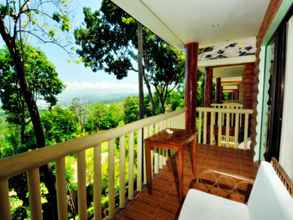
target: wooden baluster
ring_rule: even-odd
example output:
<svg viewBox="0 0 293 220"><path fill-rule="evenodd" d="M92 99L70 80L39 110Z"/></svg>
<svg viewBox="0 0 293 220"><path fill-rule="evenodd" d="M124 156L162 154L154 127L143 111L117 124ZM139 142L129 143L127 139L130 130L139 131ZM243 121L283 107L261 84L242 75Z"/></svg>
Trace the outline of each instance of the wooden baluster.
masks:
<svg viewBox="0 0 293 220"><path fill-rule="evenodd" d="M102 218L101 196L101 178L102 174L101 165L101 144L98 144L98 145L94 147L94 164L93 162L94 168L94 193L93 197L94 203L94 219L97 220L101 220Z"/></svg>
<svg viewBox="0 0 293 220"><path fill-rule="evenodd" d="M215 118L214 114L216 113L212 112L211 111L210 126L210 144L213 145L214 143L214 124Z"/></svg>
<svg viewBox="0 0 293 220"><path fill-rule="evenodd" d="M109 173L108 181L108 185L109 191L108 195L109 203L109 217L111 220L114 216L115 210L115 139L111 139L109 143L108 162L108 175Z"/></svg>
<svg viewBox="0 0 293 220"><path fill-rule="evenodd" d="M171 125L170 123L171 127L171 128L175 128L175 123L176 117L174 118L171 120L170 119Z"/></svg>
<svg viewBox="0 0 293 220"><path fill-rule="evenodd" d="M167 155L168 157L167 153L167 149L164 149L163 152L163 157L164 155L163 160L163 166L165 166L167 161Z"/></svg>
<svg viewBox="0 0 293 220"><path fill-rule="evenodd" d="M220 146L222 145L222 112L220 111L217 112L218 116L218 144L217 142L218 146Z"/></svg>
<svg viewBox="0 0 293 220"><path fill-rule="evenodd" d="M248 140L248 132L249 126L248 128L249 117L249 113L245 112L245 119L244 134L244 143L247 144Z"/></svg>
<svg viewBox="0 0 293 220"><path fill-rule="evenodd" d="M164 129L167 128L168 128L168 124L166 119L163 123L164 123Z"/></svg>
<svg viewBox="0 0 293 220"><path fill-rule="evenodd" d="M199 113L199 118L198 127L199 125L198 130L198 143L201 144L202 142L201 143L202 139L201 141L202 135L202 115L203 115L201 111Z"/></svg>
<svg viewBox="0 0 293 220"><path fill-rule="evenodd" d="M129 176L128 183L128 199L131 200L133 199L134 191L134 133L132 130L129 134L129 154L128 171L128 178Z"/></svg>
<svg viewBox="0 0 293 220"><path fill-rule="evenodd" d="M154 152L154 173L157 174L159 173L159 149L155 149Z"/></svg>
<svg viewBox="0 0 293 220"><path fill-rule="evenodd" d="M142 191L142 161L143 161L142 157L143 141L143 128L139 129L138 130L138 139L137 160L137 189L138 191Z"/></svg>
<svg viewBox="0 0 293 220"><path fill-rule="evenodd" d="M161 168L159 169L163 168L164 164L165 166L166 160L166 156L164 148L162 151L161 149L161 154L160 158L161 162L159 167ZM172 128L175 128L175 121L173 121ZM165 128L161 127L161 131L164 130L164 129Z"/></svg>
<svg viewBox="0 0 293 220"><path fill-rule="evenodd" d="M158 172L160 168L161 169L163 165L162 166L163 162L163 158L161 153L161 149L159 149L156 151L157 167ZM160 132L160 131L162 127L161 126L160 127L161 123L157 123L155 127L156 129L155 128L156 133Z"/></svg>
<svg viewBox="0 0 293 220"><path fill-rule="evenodd" d="M144 145L143 154L143 164L144 162L143 176L144 176L143 181L144 184L147 184L147 180L146 169L146 160L144 151L145 147L145 143ZM144 128L144 138L146 139L148 136L148 127L144 127L143 130Z"/></svg>
<svg viewBox="0 0 293 220"><path fill-rule="evenodd" d="M119 138L120 160L119 171L119 183L120 187L119 196L119 207L121 208L125 208L125 137L124 135Z"/></svg>
<svg viewBox="0 0 293 220"><path fill-rule="evenodd" d="M67 200L67 192L66 188L65 171L65 157L63 157L56 160L56 179L57 197L58 215L58 219L61 220L67 220L67 209L68 205Z"/></svg>
<svg viewBox="0 0 293 220"><path fill-rule="evenodd" d="M162 169L164 165L164 159L165 161L164 157L165 159L164 153L165 149L160 149L159 152L160 161L159 165L159 169Z"/></svg>
<svg viewBox="0 0 293 220"><path fill-rule="evenodd" d="M230 134L229 135L230 131L230 114L228 111L226 114L226 143L227 147L229 144L229 140Z"/></svg>
<svg viewBox="0 0 293 220"><path fill-rule="evenodd" d="M32 218L32 220L41 220L43 219L42 212L41 198L40 189L40 178L39 169L37 168L33 168L29 170L28 170L27 174L28 186L29 195L30 207Z"/></svg>
<svg viewBox="0 0 293 220"><path fill-rule="evenodd" d="M204 129L203 133L204 132L203 140L203 144L207 144L207 112L205 109L204 114L204 122L203 131Z"/></svg>
<svg viewBox="0 0 293 220"><path fill-rule="evenodd" d="M235 118L236 116L235 127L234 133L235 137L235 140L234 147L237 147L239 143L238 144L239 130L239 113L236 113Z"/></svg>
<svg viewBox="0 0 293 220"><path fill-rule="evenodd" d="M152 173L152 178L154 174L154 166L155 168L154 163L154 150L152 150L151 153L151 161L152 171L151 169ZM152 124L149 128L148 132L149 136L152 136L153 132L153 126Z"/></svg>
<svg viewBox="0 0 293 220"><path fill-rule="evenodd" d="M0 219L7 220L11 220L10 209L9 196L8 179L1 179L0 182Z"/></svg>
<svg viewBox="0 0 293 220"><path fill-rule="evenodd" d="M77 153L77 162L78 180L78 209L79 219L82 220L87 220L87 207L86 188L86 168L85 151L81 151Z"/></svg>

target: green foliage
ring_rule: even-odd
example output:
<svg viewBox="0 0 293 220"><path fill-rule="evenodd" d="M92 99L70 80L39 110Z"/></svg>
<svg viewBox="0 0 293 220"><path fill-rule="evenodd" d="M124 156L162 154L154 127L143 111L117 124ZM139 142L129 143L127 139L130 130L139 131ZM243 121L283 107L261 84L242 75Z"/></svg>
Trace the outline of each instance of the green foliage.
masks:
<svg viewBox="0 0 293 220"><path fill-rule="evenodd" d="M105 104L99 104L99 103L94 105L89 109L89 113L88 118L85 124L85 130L88 132L94 132L94 131L107 129L117 127L119 124L123 119L123 111L121 107L121 104L113 104L109 105Z"/></svg>
<svg viewBox="0 0 293 220"><path fill-rule="evenodd" d="M76 43L79 47L77 52L86 66L95 71L102 69L106 72L114 75L118 80L126 77L129 71L137 71L137 65L132 61L137 61L137 52L138 48L137 37L137 30L138 24L135 19L126 13L121 9L115 5L109 0L103 0L101 10L92 12L90 8L84 8L84 25L75 30L75 35ZM184 73L184 57L182 52L173 48L146 28L143 28L144 56L144 63L145 75L144 79L149 88L153 86L158 96L158 105L153 107L160 109L159 112L165 112L165 104L170 92L182 82ZM152 98L152 89L147 89L151 100Z"/></svg>
<svg viewBox="0 0 293 220"><path fill-rule="evenodd" d="M79 99L78 98L74 98L69 108L70 108L70 110L74 112L76 115L78 119L80 126L80 127L83 132L84 128L87 118L87 114L88 114L86 105L83 105L81 104Z"/></svg>
<svg viewBox="0 0 293 220"><path fill-rule="evenodd" d="M138 97L133 96L125 99L123 104L124 110L124 121L126 124L137 120L139 119L139 108Z"/></svg>
<svg viewBox="0 0 293 220"><path fill-rule="evenodd" d="M26 45L24 49L25 53L24 54L26 77L27 83L35 98L39 100L43 100L51 106L55 105L57 101L56 96L64 89L63 83L58 78L58 74L55 69L55 67L47 58L43 52L28 45ZM30 119L24 99L21 94L18 83L13 61L7 49L5 48L0 50L0 97L3 109L7 114L7 121L20 125L27 122Z"/></svg>
<svg viewBox="0 0 293 220"><path fill-rule="evenodd" d="M51 111L46 111L42 112L41 117L45 133L45 136L48 144L60 143L73 138L78 134L80 129L77 116L69 109L67 108L55 107L50 110Z"/></svg>

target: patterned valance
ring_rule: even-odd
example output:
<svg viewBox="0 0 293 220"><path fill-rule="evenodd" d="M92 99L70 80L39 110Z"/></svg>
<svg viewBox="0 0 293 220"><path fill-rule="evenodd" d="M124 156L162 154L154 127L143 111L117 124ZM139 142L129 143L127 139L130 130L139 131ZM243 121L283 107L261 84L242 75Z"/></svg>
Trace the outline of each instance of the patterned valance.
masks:
<svg viewBox="0 0 293 220"><path fill-rule="evenodd" d="M256 51L256 40L253 36L252 38L243 39L239 40L222 42L211 46L204 47L199 49L199 61L215 60L216 59L229 58L245 56L251 55L255 55Z"/></svg>

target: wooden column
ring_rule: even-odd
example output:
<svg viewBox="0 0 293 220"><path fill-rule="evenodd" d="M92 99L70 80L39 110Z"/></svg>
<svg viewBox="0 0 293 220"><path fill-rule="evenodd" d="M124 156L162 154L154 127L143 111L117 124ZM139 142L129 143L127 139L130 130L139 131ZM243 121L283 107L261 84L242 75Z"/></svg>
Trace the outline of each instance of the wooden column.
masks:
<svg viewBox="0 0 293 220"><path fill-rule="evenodd" d="M221 78L219 77L217 78L216 79L216 89L215 102L217 103L221 103L221 98L222 94L220 93L222 93Z"/></svg>
<svg viewBox="0 0 293 220"><path fill-rule="evenodd" d="M257 96L257 87L254 85L257 85L257 79L255 73L255 65L254 63L250 63L245 65L243 77L243 100L244 108L252 109L256 98Z"/></svg>
<svg viewBox="0 0 293 220"><path fill-rule="evenodd" d="M197 74L198 52L198 43L194 42L185 45L186 51L186 64L185 85L185 128L194 132L195 132L196 109L196 100L197 78Z"/></svg>
<svg viewBox="0 0 293 220"><path fill-rule="evenodd" d="M236 89L233 91L233 99L238 102L239 102L239 89L240 88Z"/></svg>
<svg viewBox="0 0 293 220"><path fill-rule="evenodd" d="M205 80L204 97L204 106L206 107L210 107L210 106L212 102L212 83L213 75L213 71L212 67L207 67L206 70L205 76Z"/></svg>

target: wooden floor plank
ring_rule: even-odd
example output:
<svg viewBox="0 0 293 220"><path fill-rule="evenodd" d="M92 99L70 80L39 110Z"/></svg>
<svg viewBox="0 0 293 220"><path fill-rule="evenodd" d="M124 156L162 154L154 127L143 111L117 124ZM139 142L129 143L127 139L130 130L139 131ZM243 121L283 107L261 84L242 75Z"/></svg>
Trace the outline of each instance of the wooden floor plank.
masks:
<svg viewBox="0 0 293 220"><path fill-rule="evenodd" d="M176 184L176 179L173 174L171 160L169 159L167 164L158 174L154 176L153 183L153 191L152 195L148 194L146 187L132 201L127 204L126 208L121 210L116 214L115 219L124 220L142 220L146 219L151 220L170 220L177 219L181 206L179 202ZM203 145L198 145L197 156L197 175L199 176L208 169L212 169L223 172L248 178L254 179L256 174L256 169L253 162L251 153L249 151L239 150L213 146ZM192 182L191 162L187 150L184 170L184 193L186 194L189 188L194 188L234 200L244 202L245 200L244 195L237 193L227 195L227 192L217 188L214 188L209 185L209 181L213 181L213 177L208 178L207 174L207 182ZM243 190L247 190L246 186L242 186ZM229 186L229 179L227 183L222 183Z"/></svg>

